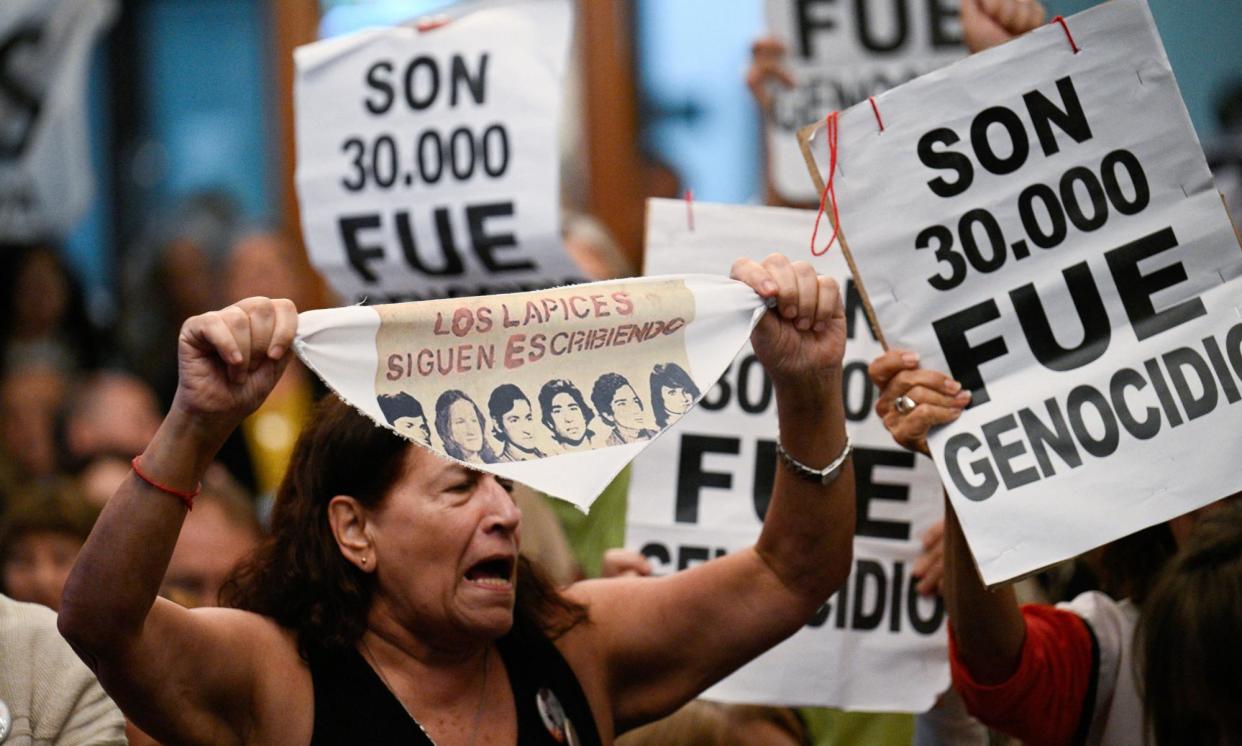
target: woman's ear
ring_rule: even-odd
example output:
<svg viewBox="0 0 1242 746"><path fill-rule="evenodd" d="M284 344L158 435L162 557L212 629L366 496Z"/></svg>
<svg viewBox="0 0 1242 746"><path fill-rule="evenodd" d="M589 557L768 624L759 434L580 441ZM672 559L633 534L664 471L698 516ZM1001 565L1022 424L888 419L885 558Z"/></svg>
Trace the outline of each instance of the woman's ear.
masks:
<svg viewBox="0 0 1242 746"><path fill-rule="evenodd" d="M335 539L343 556L365 572L374 572L377 561L367 528L368 515L366 510L355 498L345 495L339 495L332 498L329 504L328 513L329 523Z"/></svg>

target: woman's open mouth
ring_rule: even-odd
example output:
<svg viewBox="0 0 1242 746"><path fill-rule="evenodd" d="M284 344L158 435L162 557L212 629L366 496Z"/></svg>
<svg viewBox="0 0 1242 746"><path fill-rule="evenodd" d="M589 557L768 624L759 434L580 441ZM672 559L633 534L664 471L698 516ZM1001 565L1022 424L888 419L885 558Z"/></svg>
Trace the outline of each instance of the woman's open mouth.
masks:
<svg viewBox="0 0 1242 746"><path fill-rule="evenodd" d="M513 573L515 566L515 559L511 557L492 557L474 564L465 573L465 579L475 584L498 589L511 589L513 584Z"/></svg>

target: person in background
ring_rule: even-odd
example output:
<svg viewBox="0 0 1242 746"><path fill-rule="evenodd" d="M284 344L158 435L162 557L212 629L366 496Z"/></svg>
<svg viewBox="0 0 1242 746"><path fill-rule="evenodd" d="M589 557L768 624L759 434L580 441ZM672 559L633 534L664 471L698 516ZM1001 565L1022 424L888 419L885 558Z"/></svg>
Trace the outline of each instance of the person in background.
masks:
<svg viewBox="0 0 1242 746"><path fill-rule="evenodd" d="M304 251L284 232L271 229L240 231L230 246L223 265L224 292L222 300L226 303L256 296L290 298L300 310L310 310L319 306L317 288ZM290 364L271 395L255 413L244 422L240 431L255 474L254 491L265 505L269 503L286 470L295 442L321 390L315 378L296 358Z"/></svg>
<svg viewBox="0 0 1242 746"><path fill-rule="evenodd" d="M23 603L0 594L0 742L7 744L45 746L125 746L127 742L123 715L91 673L56 630L56 613L40 604Z"/></svg>
<svg viewBox="0 0 1242 746"><path fill-rule="evenodd" d="M104 370L93 374L76 384L66 400L62 415L61 434L68 466L79 468L96 457L111 454L135 455L141 452L157 429L162 416L158 400L150 386L137 376L118 370Z"/></svg>
<svg viewBox="0 0 1242 746"><path fill-rule="evenodd" d="M222 467L216 465L204 476L201 493L195 498L195 509L188 513L170 559L159 594L187 608L219 606L219 594L228 577L255 548L264 535L256 514L253 501Z"/></svg>
<svg viewBox="0 0 1242 746"><path fill-rule="evenodd" d="M1204 152L1218 190L1221 194L1230 213L1238 240L1242 245L1242 232L1238 232L1242 214L1242 78L1235 78L1224 85L1216 96L1216 109L1219 132L1203 142Z"/></svg>
<svg viewBox="0 0 1242 746"><path fill-rule="evenodd" d="M168 407L176 387L177 373L175 352L179 329L185 318L219 307L228 288L225 267L232 245L242 231L243 211L237 199L226 190L211 189L194 192L151 221L140 240L127 251L121 274L121 311L116 335L129 369L139 374L154 390L162 409ZM216 458L249 490L258 494L259 479L242 430L237 431L224 446Z"/></svg>
<svg viewBox="0 0 1242 746"><path fill-rule="evenodd" d="M61 595L66 579L99 513L77 494L71 481L59 480L31 482L16 493L0 524L0 591L18 601L42 604L54 610L60 609Z"/></svg>
<svg viewBox="0 0 1242 746"><path fill-rule="evenodd" d="M13 488L30 479L47 477L55 471L57 466L56 427L57 415L62 406L70 380L64 372L50 366L31 364L6 373L0 381L0 487Z"/></svg>
<svg viewBox="0 0 1242 746"><path fill-rule="evenodd" d="M971 54L997 45L1042 25L1046 17L1045 7L1037 0L961 0L959 9L964 43ZM758 107L765 129L771 114L775 91L793 88L797 82L785 62L787 48L782 40L773 36L763 36L752 44L752 61L746 75L746 83ZM814 202L790 202L773 189L768 158L764 158L764 201L767 205L814 209L818 205Z"/></svg>
<svg viewBox="0 0 1242 746"><path fill-rule="evenodd" d="M242 223L242 210L234 195L222 190L204 190L189 195L151 221L143 236L127 253L121 275L121 311L118 330L120 344L132 369L140 372L154 390L163 406L170 401L176 385L176 359L173 353L181 324L186 318L218 307L224 283L223 270L225 259Z"/></svg>
<svg viewBox="0 0 1242 746"><path fill-rule="evenodd" d="M1238 643L1238 632L1242 627L1242 503L1236 504L1203 517L1149 592L1136 633L1135 654L1143 670L1140 688L1148 733L1157 746L1242 744L1242 709L1238 705L1238 696L1242 691L1242 647Z"/></svg>
<svg viewBox="0 0 1242 746"><path fill-rule="evenodd" d="M772 108L776 89L792 89L796 84L795 78L785 64L786 47L783 41L773 36L763 36L751 44L752 61L746 75L746 84L758 107L764 131L763 143L768 141L766 129L772 116ZM809 201L804 203L787 200L775 189L771 174L770 158L765 147L763 162L763 200L765 205L814 209L815 204Z"/></svg>
<svg viewBox="0 0 1242 746"><path fill-rule="evenodd" d="M1037 604L1019 605L1011 583L988 589L981 581L954 512L946 500L944 596L949 619L949 651L953 682L971 715L995 729L1032 744L1126 744L1143 742L1147 715L1138 687L1144 664L1135 658L1135 636L1158 576L1171 564L1184 570L1193 563L1175 564L1172 546L1187 548L1198 521L1242 498L1242 493L1137 533L1113 544L1146 548L1121 554L1136 561L1130 567L1115 573L1127 595L1118 599L1094 590L1055 607ZM915 354L895 348L876 359L870 366L871 379L881 391L876 407L897 444L927 455L927 434L932 427L953 422L970 402L969 393L944 373L920 368ZM1225 728L1225 740L1176 740L1168 743L1231 743L1241 732L1227 732L1232 718L1215 703L1228 697L1232 713L1237 691L1226 688L1226 679L1208 677L1204 699L1188 712L1202 712L1215 727ZM1205 607L1215 616L1192 623L1209 631L1224 623L1237 630L1236 600L1216 607L1208 599ZM1229 642L1224 650L1210 652L1215 664L1226 664L1222 656L1236 656L1236 646ZM1154 683L1162 691L1187 684L1179 679L1159 679ZM895 404L903 395L915 404L900 413ZM1203 600L1188 597L1179 603L1194 604ZM1176 667L1157 669L1177 673ZM1230 577L1227 562L1223 578Z"/></svg>
<svg viewBox="0 0 1242 746"><path fill-rule="evenodd" d="M932 711L917 718L911 731L908 716L896 714L853 713L821 708L803 710L818 743L897 743L913 741L917 744L955 743L982 743L987 735L970 725L969 719L952 716L962 708L954 696L942 699ZM1037 0L959 0L964 44L973 53L1004 42L1041 25L1046 17L1044 6ZM786 47L783 40L765 35L752 44L752 59L745 81L756 103L765 128L770 117L775 91L794 87L797 82L785 63ZM922 537L925 552L915 560L912 569L919 593L927 595L940 593L944 562L944 523L938 521ZM815 209L814 202L798 203L785 200L773 187L767 158L764 159L764 200L767 205Z"/></svg>
<svg viewBox="0 0 1242 746"><path fill-rule="evenodd" d="M17 245L0 245L0 373L28 366L44 366L68 375L93 368L101 362L103 335L89 317L82 288L55 247L49 242L35 242Z"/></svg>
<svg viewBox="0 0 1242 746"><path fill-rule="evenodd" d="M809 743L806 728L794 709L751 705L730 705L700 699L692 701L672 715L623 735L615 741L617 746L663 746L667 744L693 744L697 746L805 746Z"/></svg>
<svg viewBox="0 0 1242 746"><path fill-rule="evenodd" d="M128 474L132 455L116 453L104 453L96 456L84 464L76 475L80 493L85 501L100 511Z"/></svg>

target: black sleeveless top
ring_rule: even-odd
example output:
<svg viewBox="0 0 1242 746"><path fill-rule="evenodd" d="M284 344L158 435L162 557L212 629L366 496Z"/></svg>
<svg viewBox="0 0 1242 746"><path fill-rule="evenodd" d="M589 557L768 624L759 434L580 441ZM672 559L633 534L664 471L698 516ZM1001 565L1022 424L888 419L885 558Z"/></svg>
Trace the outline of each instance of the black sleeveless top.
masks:
<svg viewBox="0 0 1242 746"><path fill-rule="evenodd" d="M600 739L587 699L572 669L551 642L540 631L522 627L516 620L513 629L496 644L507 671L517 713L519 746L599 746ZM314 722L311 746L335 746L339 744L390 744L432 746L432 742L356 649L338 651L313 651L308 660L314 690Z"/></svg>

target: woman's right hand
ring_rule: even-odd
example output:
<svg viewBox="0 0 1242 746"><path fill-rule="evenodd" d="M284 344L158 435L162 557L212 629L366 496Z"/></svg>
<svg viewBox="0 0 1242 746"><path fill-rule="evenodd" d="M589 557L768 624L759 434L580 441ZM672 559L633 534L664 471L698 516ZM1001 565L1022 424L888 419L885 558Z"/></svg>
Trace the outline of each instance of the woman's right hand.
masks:
<svg viewBox="0 0 1242 746"><path fill-rule="evenodd" d="M1008 41L1043 24L1047 12L1039 0L962 0L960 10L964 44L972 54Z"/></svg>
<svg viewBox="0 0 1242 746"><path fill-rule="evenodd" d="M297 309L290 300L252 297L240 301L224 309L195 316L185 321L179 334L178 353L179 381L173 404L173 413L186 415L226 434L262 404L277 382L291 358L290 349L297 327Z"/></svg>
<svg viewBox="0 0 1242 746"><path fill-rule="evenodd" d="M785 63L786 50L784 44L776 37L766 36L755 41L752 46L752 60L746 76L747 86L765 116L769 113L773 98L772 84L776 84L788 90L795 86L794 78Z"/></svg>
<svg viewBox="0 0 1242 746"><path fill-rule="evenodd" d="M868 366L871 381L881 390L874 409L897 443L910 450L929 455L926 437L932 427L956 420L970 401L970 393L949 376L939 372L920 368L917 354L909 351L892 349L878 357ZM915 408L904 413L897 410L896 401L906 395L915 402Z"/></svg>

